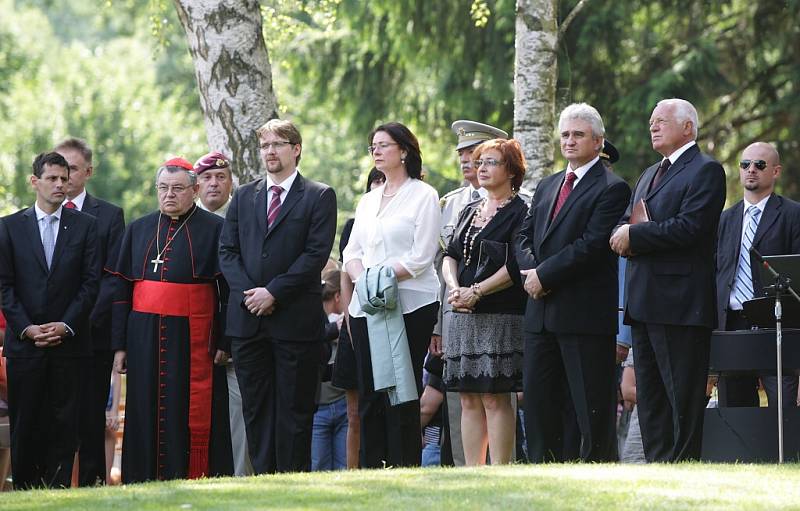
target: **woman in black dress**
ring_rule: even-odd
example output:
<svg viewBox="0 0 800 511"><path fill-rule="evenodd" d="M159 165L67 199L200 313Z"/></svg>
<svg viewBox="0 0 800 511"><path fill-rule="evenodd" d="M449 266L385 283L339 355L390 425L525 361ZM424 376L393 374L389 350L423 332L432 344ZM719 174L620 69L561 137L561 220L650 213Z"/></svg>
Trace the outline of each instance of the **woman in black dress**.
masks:
<svg viewBox="0 0 800 511"><path fill-rule="evenodd" d="M526 301L514 255L513 241L527 211L527 206L517 194L525 173L525 160L517 140L496 139L480 144L473 153L479 183L488 193L486 198L469 204L460 214L455 234L447 248L443 266L443 275L449 289L448 300L454 307L448 342L444 347L445 366L445 380L448 390L460 392L462 408L461 428L466 465L485 464L487 447L493 464L511 462L514 446L515 416L511 400L512 392L522 391L523 333L523 318Z"/></svg>

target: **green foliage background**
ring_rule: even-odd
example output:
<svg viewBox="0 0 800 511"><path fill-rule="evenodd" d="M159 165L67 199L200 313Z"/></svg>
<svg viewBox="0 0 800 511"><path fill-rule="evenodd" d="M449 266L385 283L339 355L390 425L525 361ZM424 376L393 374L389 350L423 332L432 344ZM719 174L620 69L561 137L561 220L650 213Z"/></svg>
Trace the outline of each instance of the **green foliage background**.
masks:
<svg viewBox="0 0 800 511"><path fill-rule="evenodd" d="M479 120L513 130L514 0L442 0L435 2L404 0L262 0L262 12L281 115L296 120L304 135L303 173L337 188L342 223L353 210L371 163L364 149L369 129L381 122L398 119L411 127L420 138L428 181L443 193L459 184L450 123L459 117ZM122 204L130 220L156 207L151 178L157 166L172 154L193 160L206 151L206 140L191 60L171 2L164 0L0 0L0 207L0 214L31 204L32 195L27 184L32 157L69 134L86 138L94 148L96 173L89 186L94 194ZM657 99L684 96L700 109L700 144L726 164L730 177L729 204L740 197L736 159L743 148L755 139L776 142L785 165L779 191L800 200L799 144L795 135L800 115L797 87L800 77L800 0L665 0L661 2L592 0L573 22L559 48L558 109L575 100L594 104L604 116L608 134L623 154L616 170L632 183L643 168L658 158L649 145L646 122ZM561 0L558 6L562 20L578 0Z"/></svg>

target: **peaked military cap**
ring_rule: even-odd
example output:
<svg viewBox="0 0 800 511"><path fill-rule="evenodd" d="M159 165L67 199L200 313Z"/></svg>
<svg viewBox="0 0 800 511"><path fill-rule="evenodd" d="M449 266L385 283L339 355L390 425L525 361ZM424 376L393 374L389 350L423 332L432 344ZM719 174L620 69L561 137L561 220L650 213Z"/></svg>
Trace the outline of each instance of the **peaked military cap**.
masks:
<svg viewBox="0 0 800 511"><path fill-rule="evenodd" d="M508 133L498 128L477 122L468 120L456 120L451 127L452 131L458 136L458 140L456 150L460 150L464 148L479 144L484 141L499 138L504 139L508 139Z"/></svg>

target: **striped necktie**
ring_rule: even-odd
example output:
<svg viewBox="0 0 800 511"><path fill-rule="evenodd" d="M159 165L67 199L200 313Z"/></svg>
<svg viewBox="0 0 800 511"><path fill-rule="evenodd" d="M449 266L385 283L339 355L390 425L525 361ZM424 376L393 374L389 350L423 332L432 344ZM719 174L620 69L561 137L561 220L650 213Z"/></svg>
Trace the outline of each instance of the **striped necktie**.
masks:
<svg viewBox="0 0 800 511"><path fill-rule="evenodd" d="M283 191L282 187L275 185L270 187L270 191L272 192L272 197L268 207L267 220L268 226L271 226L274 221L278 215L281 205L281 195Z"/></svg>
<svg viewBox="0 0 800 511"><path fill-rule="evenodd" d="M750 252L757 228L761 211L756 206L751 205L747 210L743 229L734 289L733 301L741 310L743 302L753 299L754 295L753 283L750 259Z"/></svg>

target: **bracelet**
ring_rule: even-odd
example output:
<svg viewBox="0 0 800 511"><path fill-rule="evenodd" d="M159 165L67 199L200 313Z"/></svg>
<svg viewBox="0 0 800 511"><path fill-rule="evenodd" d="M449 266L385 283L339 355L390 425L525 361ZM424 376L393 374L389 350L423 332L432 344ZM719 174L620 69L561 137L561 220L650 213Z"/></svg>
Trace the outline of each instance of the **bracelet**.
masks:
<svg viewBox="0 0 800 511"><path fill-rule="evenodd" d="M471 289L475 295L479 299L483 297L483 293L481 289L481 287L479 283L473 283L470 287Z"/></svg>

